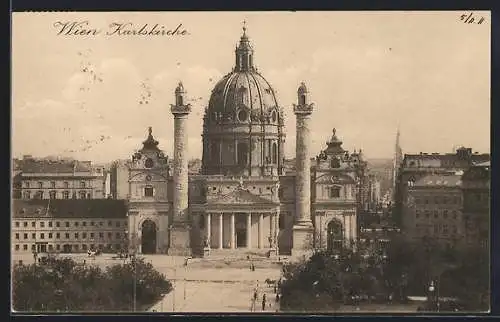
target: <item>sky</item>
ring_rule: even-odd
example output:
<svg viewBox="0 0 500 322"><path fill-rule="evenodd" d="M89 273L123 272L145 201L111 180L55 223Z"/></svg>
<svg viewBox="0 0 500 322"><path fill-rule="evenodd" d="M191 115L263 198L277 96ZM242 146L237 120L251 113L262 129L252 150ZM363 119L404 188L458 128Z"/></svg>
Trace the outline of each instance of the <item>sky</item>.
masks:
<svg viewBox="0 0 500 322"><path fill-rule="evenodd" d="M254 64L273 87L286 114L286 157L293 158L295 153L295 118L292 108L297 99L297 87L305 81L315 106L311 122L312 137L311 158L325 148L334 127L346 150L362 149L367 158L390 158L394 155L396 132L400 127L402 153L436 152L445 153L458 146L468 146L479 152L490 152L490 12L474 12L475 16L486 18L483 24L465 24L459 18L465 12L200 12L12 13L12 153L15 158L29 153L34 156L58 155L99 162L128 158L141 146L150 125L161 149L171 156L173 149L173 117L170 111L176 85L182 80L193 110L189 117L189 157L201 158L202 117L212 89L219 79L233 68L235 47L242 33L243 20L255 52ZM146 23L164 25L166 29L175 29L180 23L187 32L185 36L108 36L104 34L113 22L130 22L139 27ZM104 30L102 34L83 36L57 35L56 22L88 21L90 27Z"/></svg>

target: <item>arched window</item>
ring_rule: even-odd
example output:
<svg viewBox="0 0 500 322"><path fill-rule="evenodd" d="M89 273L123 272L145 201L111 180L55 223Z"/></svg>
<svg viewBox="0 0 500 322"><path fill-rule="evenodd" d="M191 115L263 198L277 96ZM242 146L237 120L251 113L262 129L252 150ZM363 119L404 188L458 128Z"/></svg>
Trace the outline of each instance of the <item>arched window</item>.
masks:
<svg viewBox="0 0 500 322"><path fill-rule="evenodd" d="M69 199L69 191L63 191L63 199Z"/></svg>
<svg viewBox="0 0 500 322"><path fill-rule="evenodd" d="M205 227L205 217L204 215L200 215L199 218L199 227L200 229L204 229Z"/></svg>
<svg viewBox="0 0 500 322"><path fill-rule="evenodd" d="M68 182L64 182L63 185L64 188L67 189L69 188L69 183Z"/></svg>
<svg viewBox="0 0 500 322"><path fill-rule="evenodd" d="M24 194L24 199L31 199L31 195L30 191L25 191Z"/></svg>
<svg viewBox="0 0 500 322"><path fill-rule="evenodd" d="M44 196L43 191L38 191L36 195L36 199L43 199L43 194Z"/></svg>
<svg viewBox="0 0 500 322"><path fill-rule="evenodd" d="M181 95L177 95L177 100L176 105L179 106L183 106L183 96Z"/></svg>
<svg viewBox="0 0 500 322"><path fill-rule="evenodd" d="M219 161L220 156L219 147L219 142L215 141L212 141L210 147L211 158L210 158L212 162L217 162L217 164L220 160Z"/></svg>
<svg viewBox="0 0 500 322"><path fill-rule="evenodd" d="M50 199L56 199L56 191L50 191L49 194Z"/></svg>
<svg viewBox="0 0 500 322"><path fill-rule="evenodd" d="M248 162L248 145L245 143L238 143L237 147L238 159L237 161L238 165L246 165Z"/></svg>
<svg viewBox="0 0 500 322"><path fill-rule="evenodd" d="M306 103L306 98L305 94L301 94L299 97L299 105L305 105Z"/></svg>
<svg viewBox="0 0 500 322"><path fill-rule="evenodd" d="M327 244L327 249L330 251L338 250L342 249L344 238L344 233L342 225L339 221L335 220L333 220L328 223L327 230L328 235Z"/></svg>
<svg viewBox="0 0 500 322"><path fill-rule="evenodd" d="M153 187L149 185L144 188L144 196L147 197L153 197L154 191Z"/></svg>
<svg viewBox="0 0 500 322"><path fill-rule="evenodd" d="M79 199L86 199L86 192L84 191L80 191L79 194Z"/></svg>
<svg viewBox="0 0 500 322"><path fill-rule="evenodd" d="M277 144L275 143L273 143L272 148L272 162L273 164L277 164L278 157Z"/></svg>

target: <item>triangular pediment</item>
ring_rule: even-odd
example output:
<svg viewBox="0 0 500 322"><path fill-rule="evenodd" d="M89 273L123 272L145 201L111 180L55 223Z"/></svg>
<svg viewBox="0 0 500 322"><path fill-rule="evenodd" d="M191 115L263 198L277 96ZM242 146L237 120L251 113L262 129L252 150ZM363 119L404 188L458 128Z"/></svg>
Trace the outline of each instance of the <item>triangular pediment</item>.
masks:
<svg viewBox="0 0 500 322"><path fill-rule="evenodd" d="M215 196L215 198L211 200L207 200L209 204L274 204L271 200L261 197L257 195L253 194L245 189L239 188L225 195L219 196Z"/></svg>
<svg viewBox="0 0 500 322"><path fill-rule="evenodd" d="M333 184L354 184L355 180L350 176L346 174L342 174L332 173L330 174L325 174L321 176L316 179L316 183Z"/></svg>

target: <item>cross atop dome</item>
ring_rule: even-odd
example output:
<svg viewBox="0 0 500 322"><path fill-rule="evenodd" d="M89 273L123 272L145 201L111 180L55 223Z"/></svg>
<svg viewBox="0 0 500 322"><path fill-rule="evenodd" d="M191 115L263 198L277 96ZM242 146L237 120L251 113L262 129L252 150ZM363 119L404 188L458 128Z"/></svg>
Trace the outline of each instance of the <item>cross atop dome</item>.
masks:
<svg viewBox="0 0 500 322"><path fill-rule="evenodd" d="M243 28L243 33L240 39L240 41L236 48L236 64L235 71L254 71L253 60L253 49L250 44L249 39L246 33L247 29L246 25L246 21L244 19L242 30Z"/></svg>

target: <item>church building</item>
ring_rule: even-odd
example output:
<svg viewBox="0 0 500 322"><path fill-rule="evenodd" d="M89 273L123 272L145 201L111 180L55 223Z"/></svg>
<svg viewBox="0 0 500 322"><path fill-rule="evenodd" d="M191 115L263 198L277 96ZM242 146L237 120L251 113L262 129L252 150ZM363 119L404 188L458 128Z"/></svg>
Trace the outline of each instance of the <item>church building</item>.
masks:
<svg viewBox="0 0 500 322"><path fill-rule="evenodd" d="M170 107L174 120L174 155L170 162L160 149L151 128L141 150L134 154L128 165L128 180L119 181L127 184L129 242L141 253L163 253L171 255L193 255L234 251L300 255L313 249L340 249L358 237L357 216L359 198L360 174L366 165L362 158L362 153L350 153L344 150L335 130L325 149L315 159L311 159L311 119L316 108L312 102L309 91L304 83L300 84L293 109L296 119L296 151L294 172L285 171L285 148L284 107L280 106L273 87L255 67L254 52L244 27L243 34L235 50L234 68L216 84L204 113L202 138L203 148L200 174L188 174L187 144L187 120L191 111L182 82L175 90L175 103Z"/></svg>

